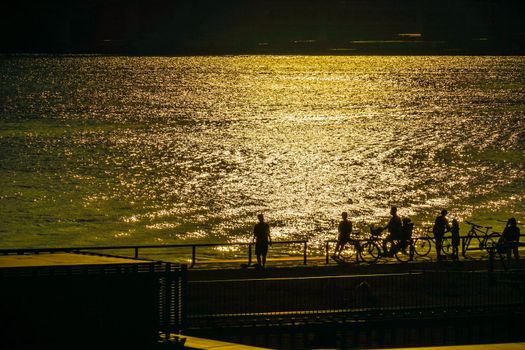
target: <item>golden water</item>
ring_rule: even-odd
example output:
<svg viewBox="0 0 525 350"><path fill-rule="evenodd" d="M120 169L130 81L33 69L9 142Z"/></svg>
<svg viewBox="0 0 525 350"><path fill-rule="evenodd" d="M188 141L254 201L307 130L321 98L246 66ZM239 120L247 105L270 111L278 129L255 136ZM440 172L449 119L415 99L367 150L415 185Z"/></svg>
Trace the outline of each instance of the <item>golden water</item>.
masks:
<svg viewBox="0 0 525 350"><path fill-rule="evenodd" d="M19 56L0 59L0 244L1 248L77 245L97 245L249 241L256 213L263 212L271 223L274 239L310 239L312 247L321 247L324 240L336 237L334 225L342 211L348 211L356 226L387 221L390 205L397 205L401 216L410 216L418 227L430 222L441 208L448 208L451 217L504 226L499 221L511 216L525 220L525 59L521 57L313 57L291 56L177 57Z"/></svg>

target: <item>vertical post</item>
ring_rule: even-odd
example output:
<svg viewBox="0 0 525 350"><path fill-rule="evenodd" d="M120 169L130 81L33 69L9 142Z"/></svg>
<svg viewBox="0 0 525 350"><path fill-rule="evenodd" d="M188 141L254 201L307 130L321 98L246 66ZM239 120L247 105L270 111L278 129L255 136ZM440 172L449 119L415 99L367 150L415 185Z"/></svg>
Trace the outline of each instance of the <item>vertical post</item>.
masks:
<svg viewBox="0 0 525 350"><path fill-rule="evenodd" d="M488 281L489 285L493 286L495 282L494 267L495 248L492 246L487 249L489 254L488 265Z"/></svg>
<svg viewBox="0 0 525 350"><path fill-rule="evenodd" d="M179 333L185 330L187 325L187 298L188 276L187 264L183 264L180 266L179 289L179 329Z"/></svg>
<svg viewBox="0 0 525 350"><path fill-rule="evenodd" d="M139 255L139 247L136 247L134 248L135 252L135 258L138 259Z"/></svg>
<svg viewBox="0 0 525 350"><path fill-rule="evenodd" d="M189 267L194 267L196 260L196 247L194 244L192 247L192 259L191 266Z"/></svg>
<svg viewBox="0 0 525 350"><path fill-rule="evenodd" d="M306 265L307 265L307 241L304 241L303 246L304 244L303 259L304 259L303 264Z"/></svg>
<svg viewBox="0 0 525 350"><path fill-rule="evenodd" d="M325 244L326 260L326 264L329 264L329 241L326 241Z"/></svg>
<svg viewBox="0 0 525 350"><path fill-rule="evenodd" d="M164 273L163 305L162 315L162 319L161 321L164 334L167 340L169 339L169 335L173 325L171 323L172 318L174 315L175 326L179 325L180 321L178 318L179 314L173 315L171 314L172 306L175 307L178 305L172 305L172 297L174 292L172 282L173 276L172 272L171 263L166 263ZM179 274L176 278L180 279ZM178 310L175 309L177 313Z"/></svg>
<svg viewBox="0 0 525 350"><path fill-rule="evenodd" d="M491 273L494 271L494 256L495 254L494 249L495 251L494 247L488 247L487 249L489 254L488 265L488 272Z"/></svg>
<svg viewBox="0 0 525 350"><path fill-rule="evenodd" d="M250 266L252 261L252 245L250 242L248 246L249 247L248 252L248 266Z"/></svg>

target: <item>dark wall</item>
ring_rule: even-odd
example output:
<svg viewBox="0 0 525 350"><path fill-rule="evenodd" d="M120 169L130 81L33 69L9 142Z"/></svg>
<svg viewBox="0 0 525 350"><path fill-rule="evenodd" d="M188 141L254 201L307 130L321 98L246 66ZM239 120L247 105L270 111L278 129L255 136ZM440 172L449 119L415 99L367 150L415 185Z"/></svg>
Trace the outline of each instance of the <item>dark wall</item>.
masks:
<svg viewBox="0 0 525 350"><path fill-rule="evenodd" d="M159 327L159 280L155 275L143 273L115 274L91 274L70 275L60 272L55 275L46 275L0 276L0 348L8 350L33 349L148 349L157 342Z"/></svg>
<svg viewBox="0 0 525 350"><path fill-rule="evenodd" d="M4 0L0 6L0 52L105 52L138 53L235 52L309 50L315 51L350 46L354 40L396 40L399 33L422 33L418 41L448 43L438 47L452 47L474 50L481 47L486 51L501 53L523 53L525 49L525 22L520 19L525 10L525 1L517 0L250 0Z"/></svg>

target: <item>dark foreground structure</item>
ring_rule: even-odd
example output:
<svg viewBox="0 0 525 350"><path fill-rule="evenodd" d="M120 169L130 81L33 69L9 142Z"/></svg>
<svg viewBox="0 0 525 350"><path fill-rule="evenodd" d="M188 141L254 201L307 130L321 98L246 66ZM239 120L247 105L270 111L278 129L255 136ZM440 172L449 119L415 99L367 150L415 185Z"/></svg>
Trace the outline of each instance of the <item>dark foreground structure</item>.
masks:
<svg viewBox="0 0 525 350"><path fill-rule="evenodd" d="M523 320L524 304L523 276L514 272L490 274L486 271L421 271L421 272L313 277L247 279L204 281L188 281L187 326L186 333L201 336L266 347L283 349L314 348L370 348L445 345L522 341L524 336L520 329Z"/></svg>
<svg viewBox="0 0 525 350"><path fill-rule="evenodd" d="M303 349L320 347L345 348L399 347L525 341L525 336L521 330L525 308L525 276L521 270L498 270L499 266L487 270L487 261L467 265L424 263L417 265L387 264L349 270L347 266L278 268L262 270L243 269L211 270L188 270L183 266L160 262L89 254L56 252L52 253L0 255L0 344L2 349L122 348L137 349L177 348L177 344L162 344L158 341L168 334L183 334L244 344L283 349Z"/></svg>
<svg viewBox="0 0 525 350"><path fill-rule="evenodd" d="M172 284L172 277L179 278L181 273L170 265L156 262L87 255L58 253L20 256L0 256L0 348L5 350L16 349L151 349L156 348L160 331L180 322L170 301L177 299L178 286Z"/></svg>

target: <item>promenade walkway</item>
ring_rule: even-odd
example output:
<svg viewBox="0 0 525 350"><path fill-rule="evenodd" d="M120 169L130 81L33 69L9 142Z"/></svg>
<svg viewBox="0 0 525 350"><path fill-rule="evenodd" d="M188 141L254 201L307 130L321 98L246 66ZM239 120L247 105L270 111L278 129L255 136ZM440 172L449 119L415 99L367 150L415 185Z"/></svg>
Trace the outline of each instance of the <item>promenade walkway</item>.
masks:
<svg viewBox="0 0 525 350"><path fill-rule="evenodd" d="M406 348L401 348L389 349L392 350L525 350L525 343L503 343L501 344L484 344L468 345L448 346L428 347Z"/></svg>
<svg viewBox="0 0 525 350"><path fill-rule="evenodd" d="M188 349L216 350L263 350L267 348L256 347L234 343L227 342L208 339L196 337L181 335L181 338L186 338L186 343L185 341L184 347Z"/></svg>
<svg viewBox="0 0 525 350"><path fill-rule="evenodd" d="M188 336L181 336L186 339L185 348L190 349L215 350L263 350L267 348L256 347L239 344ZM448 346L426 347L396 348L389 350L525 350L525 343L502 343L500 344L484 344L466 345Z"/></svg>
<svg viewBox="0 0 525 350"><path fill-rule="evenodd" d="M65 310L85 305L78 300L99 301L100 285L111 286L111 291L102 300L120 308L114 312L104 312L108 332L121 331L110 326L128 320L133 324L142 321L141 328L150 330L145 334L154 339L160 329L182 329L189 335L186 346L192 349L257 349L237 343L246 343L272 348L310 348L314 346L334 347L338 344L377 346L389 346L501 341L521 341L515 327L507 326L507 318L511 315L513 325L521 323L523 306L522 279L502 271L488 272L488 261L482 256L453 261L436 261L432 256L406 263L400 263L390 258L381 259L377 264L325 262L321 259L309 259L308 266L297 262L291 265L281 264L279 260L271 261L266 269L224 262L207 268L184 268L151 260L55 251L21 254L0 255L0 270L6 278L17 278L25 283L21 288L19 283L5 284L25 293L17 305L23 308L29 299L50 288L50 292L31 304L32 313L40 315L57 314L55 323L65 327L60 311L44 309L49 304ZM476 347L418 348L413 349L449 349L460 350L507 349L525 350L524 342L500 347L480 345ZM160 324L149 322L147 317L134 317L139 314L149 315L148 310L159 310ZM74 271L85 271L88 277L79 279ZM81 319L83 327L92 324L79 312ZM495 327L500 324L504 325L503 336ZM32 279L33 270L43 272ZM29 271L17 277L17 271ZM438 340L424 343L425 338ZM65 304L63 295L70 296ZM105 264L110 275L103 271ZM224 339L218 342L207 338ZM154 274L147 275L151 267ZM319 339L311 334L321 334ZM69 290L65 294L56 291ZM159 284L161 296L159 305Z"/></svg>
<svg viewBox="0 0 525 350"><path fill-rule="evenodd" d="M14 255L0 255L0 268L40 267L51 266L70 266L93 265L131 264L144 263L150 263L150 261L131 259L102 256L83 254L61 253L55 253L53 254L46 253L42 254Z"/></svg>

